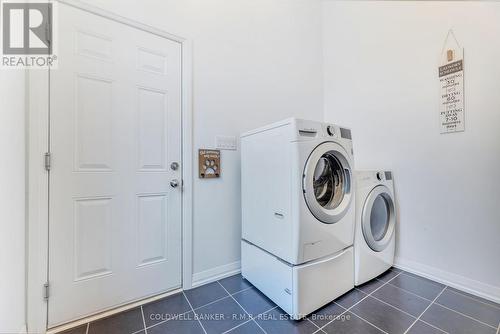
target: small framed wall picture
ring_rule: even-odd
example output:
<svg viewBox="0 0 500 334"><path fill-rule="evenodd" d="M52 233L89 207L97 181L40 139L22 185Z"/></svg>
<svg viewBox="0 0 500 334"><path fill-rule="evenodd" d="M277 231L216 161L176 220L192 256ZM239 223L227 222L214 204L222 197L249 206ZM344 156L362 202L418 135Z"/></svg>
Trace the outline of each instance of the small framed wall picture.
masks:
<svg viewBox="0 0 500 334"><path fill-rule="evenodd" d="M220 150L199 149L199 178L203 179L214 178L219 178L221 173L220 158Z"/></svg>

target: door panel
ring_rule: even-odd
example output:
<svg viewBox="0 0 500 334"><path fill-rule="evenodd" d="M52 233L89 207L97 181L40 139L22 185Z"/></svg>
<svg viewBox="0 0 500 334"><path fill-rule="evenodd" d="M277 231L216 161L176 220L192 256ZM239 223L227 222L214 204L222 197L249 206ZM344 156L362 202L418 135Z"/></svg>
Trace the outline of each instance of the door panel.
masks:
<svg viewBox="0 0 500 334"><path fill-rule="evenodd" d="M180 170L174 171L169 168L170 163L181 161L181 48L180 44L68 6L60 3L58 10L59 28L58 68L50 70L50 131L53 165L50 173L49 230L49 278L51 289L49 304L49 327L57 325L150 296L162 293L181 286L181 189L169 187L169 180L180 177Z"/></svg>

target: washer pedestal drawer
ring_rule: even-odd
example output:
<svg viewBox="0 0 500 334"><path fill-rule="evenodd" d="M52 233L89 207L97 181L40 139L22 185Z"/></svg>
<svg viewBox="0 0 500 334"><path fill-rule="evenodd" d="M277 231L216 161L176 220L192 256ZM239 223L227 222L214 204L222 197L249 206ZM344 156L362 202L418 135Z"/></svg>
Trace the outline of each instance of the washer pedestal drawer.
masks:
<svg viewBox="0 0 500 334"><path fill-rule="evenodd" d="M303 264L293 266L284 261L242 239L242 275L257 288L286 312L294 319L302 318L350 290L354 287L353 246L349 247L336 254Z"/></svg>

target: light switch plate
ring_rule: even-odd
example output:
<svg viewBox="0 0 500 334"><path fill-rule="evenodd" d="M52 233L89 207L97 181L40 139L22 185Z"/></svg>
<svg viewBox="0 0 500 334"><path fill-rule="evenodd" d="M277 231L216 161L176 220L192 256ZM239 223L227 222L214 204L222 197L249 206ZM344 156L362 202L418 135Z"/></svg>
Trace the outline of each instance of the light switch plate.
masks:
<svg viewBox="0 0 500 334"><path fill-rule="evenodd" d="M236 150L237 148L237 140L235 136L216 136L216 148L220 150Z"/></svg>

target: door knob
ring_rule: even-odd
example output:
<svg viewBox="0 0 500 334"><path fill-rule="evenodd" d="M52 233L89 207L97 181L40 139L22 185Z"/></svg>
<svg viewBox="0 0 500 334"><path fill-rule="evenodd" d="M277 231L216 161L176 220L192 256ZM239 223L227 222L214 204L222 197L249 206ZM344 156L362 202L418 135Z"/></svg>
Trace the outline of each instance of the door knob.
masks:
<svg viewBox="0 0 500 334"><path fill-rule="evenodd" d="M170 166L171 169L175 171L176 170L179 168L179 163L177 162L172 162Z"/></svg>
<svg viewBox="0 0 500 334"><path fill-rule="evenodd" d="M179 183L180 182L176 179L174 179L170 181L170 185L173 189L174 188L178 187Z"/></svg>

